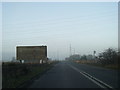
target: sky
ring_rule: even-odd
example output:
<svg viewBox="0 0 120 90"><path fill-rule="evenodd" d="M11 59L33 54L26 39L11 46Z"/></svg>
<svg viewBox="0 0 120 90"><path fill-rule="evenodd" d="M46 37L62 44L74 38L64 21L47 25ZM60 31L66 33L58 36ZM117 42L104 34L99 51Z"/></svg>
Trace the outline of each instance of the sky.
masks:
<svg viewBox="0 0 120 90"><path fill-rule="evenodd" d="M2 5L2 28L3 26L2 33L2 60L4 61L8 61L12 59L12 57L16 57L16 46L21 45L37 46L46 45L48 50L48 58L55 59L64 59L64 58L69 56L70 54L70 44L72 51L71 49L72 54L81 54L79 55L88 54L93 54L94 49L98 54L108 48L118 48L118 3L116 2L4 2Z"/></svg>
<svg viewBox="0 0 120 90"><path fill-rule="evenodd" d="M2 3L0 1L0 62L2 60ZM1 64L2 63L0 63L0 64Z"/></svg>

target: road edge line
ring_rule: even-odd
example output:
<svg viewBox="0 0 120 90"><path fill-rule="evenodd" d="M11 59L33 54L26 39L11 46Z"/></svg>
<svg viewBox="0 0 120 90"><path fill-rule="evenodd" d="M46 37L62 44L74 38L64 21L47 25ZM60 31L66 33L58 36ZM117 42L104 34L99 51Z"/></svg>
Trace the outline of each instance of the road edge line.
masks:
<svg viewBox="0 0 120 90"><path fill-rule="evenodd" d="M80 70L73 66L69 64L68 65L75 70L80 73L87 78L102 88L106 88L113 89L113 87L98 79L87 73L81 70Z"/></svg>

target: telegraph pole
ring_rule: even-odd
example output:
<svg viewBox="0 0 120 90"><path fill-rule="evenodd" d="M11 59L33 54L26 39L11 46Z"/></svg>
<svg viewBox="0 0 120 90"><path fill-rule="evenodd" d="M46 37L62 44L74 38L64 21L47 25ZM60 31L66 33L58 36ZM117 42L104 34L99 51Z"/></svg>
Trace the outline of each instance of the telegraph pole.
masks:
<svg viewBox="0 0 120 90"><path fill-rule="evenodd" d="M93 52L94 58L95 61L95 57L96 51Z"/></svg>
<svg viewBox="0 0 120 90"><path fill-rule="evenodd" d="M70 46L70 55L68 56L71 56L71 43Z"/></svg>
<svg viewBox="0 0 120 90"><path fill-rule="evenodd" d="M59 61L59 51L57 51L57 58Z"/></svg>

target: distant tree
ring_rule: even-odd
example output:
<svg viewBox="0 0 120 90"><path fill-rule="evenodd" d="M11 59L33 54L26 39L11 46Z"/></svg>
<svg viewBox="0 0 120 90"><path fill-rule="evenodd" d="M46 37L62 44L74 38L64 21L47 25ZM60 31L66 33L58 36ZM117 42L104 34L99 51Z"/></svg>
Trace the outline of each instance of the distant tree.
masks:
<svg viewBox="0 0 120 90"><path fill-rule="evenodd" d="M69 60L69 57L66 57L65 60Z"/></svg>
<svg viewBox="0 0 120 90"><path fill-rule="evenodd" d="M109 48L110 49L107 49L102 53L99 54L99 62L102 64L116 64L117 62L118 56L117 52L113 49Z"/></svg>
<svg viewBox="0 0 120 90"><path fill-rule="evenodd" d="M83 55L83 57L82 55L80 59L83 60L87 60L87 56L85 55Z"/></svg>
<svg viewBox="0 0 120 90"><path fill-rule="evenodd" d="M90 54L86 56L87 60L93 60L93 55Z"/></svg>
<svg viewBox="0 0 120 90"><path fill-rule="evenodd" d="M80 55L78 54L73 54L75 55L71 55L70 57L65 58L65 60L80 60Z"/></svg>
<svg viewBox="0 0 120 90"><path fill-rule="evenodd" d="M120 51L118 51L118 64L120 64L120 60L119 62L120 58Z"/></svg>

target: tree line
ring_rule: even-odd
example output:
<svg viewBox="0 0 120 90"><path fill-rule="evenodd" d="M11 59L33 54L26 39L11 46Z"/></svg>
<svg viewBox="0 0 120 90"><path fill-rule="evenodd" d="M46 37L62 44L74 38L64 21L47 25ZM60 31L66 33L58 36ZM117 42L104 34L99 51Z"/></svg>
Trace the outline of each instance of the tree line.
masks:
<svg viewBox="0 0 120 90"><path fill-rule="evenodd" d="M64 59L69 60L96 60L97 63L105 65L108 64L106 65L111 64L120 64L120 62L118 61L120 58L120 52L119 51L112 48L109 48L100 53L96 56L91 54L87 55L83 55L75 54L70 56Z"/></svg>

